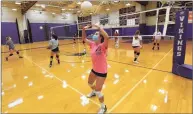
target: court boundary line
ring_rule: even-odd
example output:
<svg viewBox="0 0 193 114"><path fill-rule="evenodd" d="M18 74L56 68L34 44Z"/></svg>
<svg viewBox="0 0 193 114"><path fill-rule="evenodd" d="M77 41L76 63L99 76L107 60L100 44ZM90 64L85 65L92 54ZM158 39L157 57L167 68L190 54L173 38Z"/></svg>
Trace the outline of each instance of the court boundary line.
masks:
<svg viewBox="0 0 193 114"><path fill-rule="evenodd" d="M17 50L20 51L30 50L37 49L46 48L48 46L44 46L40 47L28 48ZM65 44L61 44L58 46L68 45L73 44L75 43L69 43ZM4 54L2 53L8 53L10 51L5 51L0 53Z"/></svg>
<svg viewBox="0 0 193 114"><path fill-rule="evenodd" d="M28 57L24 56L23 57L34 64L41 69L45 71L56 78L58 80L63 83L63 80L54 75L54 73L52 73L47 70L36 63L32 60L31 61ZM81 92L67 83L67 87L69 87L69 88L83 96L87 96L85 95ZM100 107L100 104L91 99L88 98L88 100L97 105Z"/></svg>
<svg viewBox="0 0 193 114"><path fill-rule="evenodd" d="M125 97L126 99L130 94L131 93L133 92L136 87L138 87L139 84L154 70L152 69L148 71L135 85L123 96L122 97L119 101L112 106L113 107L109 109L107 113L111 113L118 105L119 107L120 102L121 104L124 99L125 101ZM168 51L170 52L168 52L163 56L161 60L160 60L155 64L153 68L157 67L161 62L163 60L164 60L167 55L171 52L173 48Z"/></svg>

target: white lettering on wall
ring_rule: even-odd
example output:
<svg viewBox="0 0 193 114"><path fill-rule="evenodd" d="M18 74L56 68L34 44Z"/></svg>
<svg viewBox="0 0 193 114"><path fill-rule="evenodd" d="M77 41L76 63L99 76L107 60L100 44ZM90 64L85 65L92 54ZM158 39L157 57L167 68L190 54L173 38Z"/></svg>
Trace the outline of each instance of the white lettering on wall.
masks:
<svg viewBox="0 0 193 114"><path fill-rule="evenodd" d="M181 21L180 26L181 27L183 27L183 23Z"/></svg>
<svg viewBox="0 0 193 114"><path fill-rule="evenodd" d="M184 31L184 28L180 28L179 30L179 34L182 33L180 34L184 33L183 29Z"/></svg>
<svg viewBox="0 0 193 114"><path fill-rule="evenodd" d="M183 40L178 40L177 46L178 45L183 45Z"/></svg>
<svg viewBox="0 0 193 114"><path fill-rule="evenodd" d="M182 39L182 34L180 34L179 37L179 39Z"/></svg>
<svg viewBox="0 0 193 114"><path fill-rule="evenodd" d="M185 17L186 16L180 16L180 21L183 22Z"/></svg>
<svg viewBox="0 0 193 114"><path fill-rule="evenodd" d="M177 56L181 56L181 52L177 52Z"/></svg>
<svg viewBox="0 0 193 114"><path fill-rule="evenodd" d="M177 49L178 51L182 51L182 46L178 46Z"/></svg>

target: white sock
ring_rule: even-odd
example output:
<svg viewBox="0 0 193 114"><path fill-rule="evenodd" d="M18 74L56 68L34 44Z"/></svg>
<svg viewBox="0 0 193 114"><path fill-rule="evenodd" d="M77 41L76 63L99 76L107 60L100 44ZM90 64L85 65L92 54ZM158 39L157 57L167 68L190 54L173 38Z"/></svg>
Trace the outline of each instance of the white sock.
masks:
<svg viewBox="0 0 193 114"><path fill-rule="evenodd" d="M105 104L103 103L101 103L101 107L104 108L105 108Z"/></svg>

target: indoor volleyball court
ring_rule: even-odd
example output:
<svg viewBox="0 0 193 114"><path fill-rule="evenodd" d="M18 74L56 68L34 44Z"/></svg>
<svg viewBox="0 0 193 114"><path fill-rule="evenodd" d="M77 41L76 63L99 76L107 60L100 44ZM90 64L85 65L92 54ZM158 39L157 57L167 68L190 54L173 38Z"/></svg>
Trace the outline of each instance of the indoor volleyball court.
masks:
<svg viewBox="0 0 193 114"><path fill-rule="evenodd" d="M17 14L21 13L19 9L23 8L21 4L30 4L31 2L21 3L19 6L13 2L2 1L2 23L1 21L2 33L1 39L2 80L1 84L2 90L1 94L2 100L2 113L98 113L104 103L105 107L102 113L192 113L192 13L192 2L177 2L141 1L90 1L82 0L80 1L36 1L21 17L17 17L17 22L15 22L15 17L8 16L9 8L18 7ZM104 43L98 44L106 46L106 54L107 68L107 76L104 80L101 91L99 93L97 84L103 82L97 81L99 78L89 87L92 72L97 76L92 69L93 65L98 64L103 60L98 58L97 63L93 60L92 44L83 44L84 35L89 41L94 42L94 37L97 31L103 36L103 29L108 35L107 39L104 34ZM59 41L58 45L59 51L50 50L50 44L51 38L54 42ZM135 48L133 44L136 36L142 38L140 47ZM11 46L8 42L7 38L13 41L15 51L12 56ZM93 89L95 97L88 98L87 94L91 93L93 85L97 88ZM70 12L64 19L60 19L63 15L57 12ZM161 32L161 35L155 35L155 31ZM160 36L160 41L156 41L156 36ZM141 31L139 35L135 35L137 30ZM12 18L14 22L6 22ZM105 63L104 61L100 67L104 67ZM57 36L58 40L53 40ZM140 52L134 50L138 48ZM12 27L10 23L15 24ZM53 57L52 53L56 53ZM104 98L102 102L100 98ZM91 5L89 7L88 1Z"/></svg>

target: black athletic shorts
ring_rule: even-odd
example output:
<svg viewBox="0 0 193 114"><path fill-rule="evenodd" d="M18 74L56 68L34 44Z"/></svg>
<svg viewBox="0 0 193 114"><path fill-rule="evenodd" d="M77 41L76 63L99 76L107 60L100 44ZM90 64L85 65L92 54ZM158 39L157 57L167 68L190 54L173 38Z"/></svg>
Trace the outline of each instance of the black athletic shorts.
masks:
<svg viewBox="0 0 193 114"><path fill-rule="evenodd" d="M107 73L101 73L95 72L92 68L92 72L97 76L101 77L105 77L106 78L107 77Z"/></svg>
<svg viewBox="0 0 193 114"><path fill-rule="evenodd" d="M9 50L15 50L15 48L11 47L9 47Z"/></svg>
<svg viewBox="0 0 193 114"><path fill-rule="evenodd" d="M52 52L59 52L59 48L58 47L54 49L53 48Z"/></svg>
<svg viewBox="0 0 193 114"><path fill-rule="evenodd" d="M136 48L141 47L139 46L133 46L131 47Z"/></svg>

